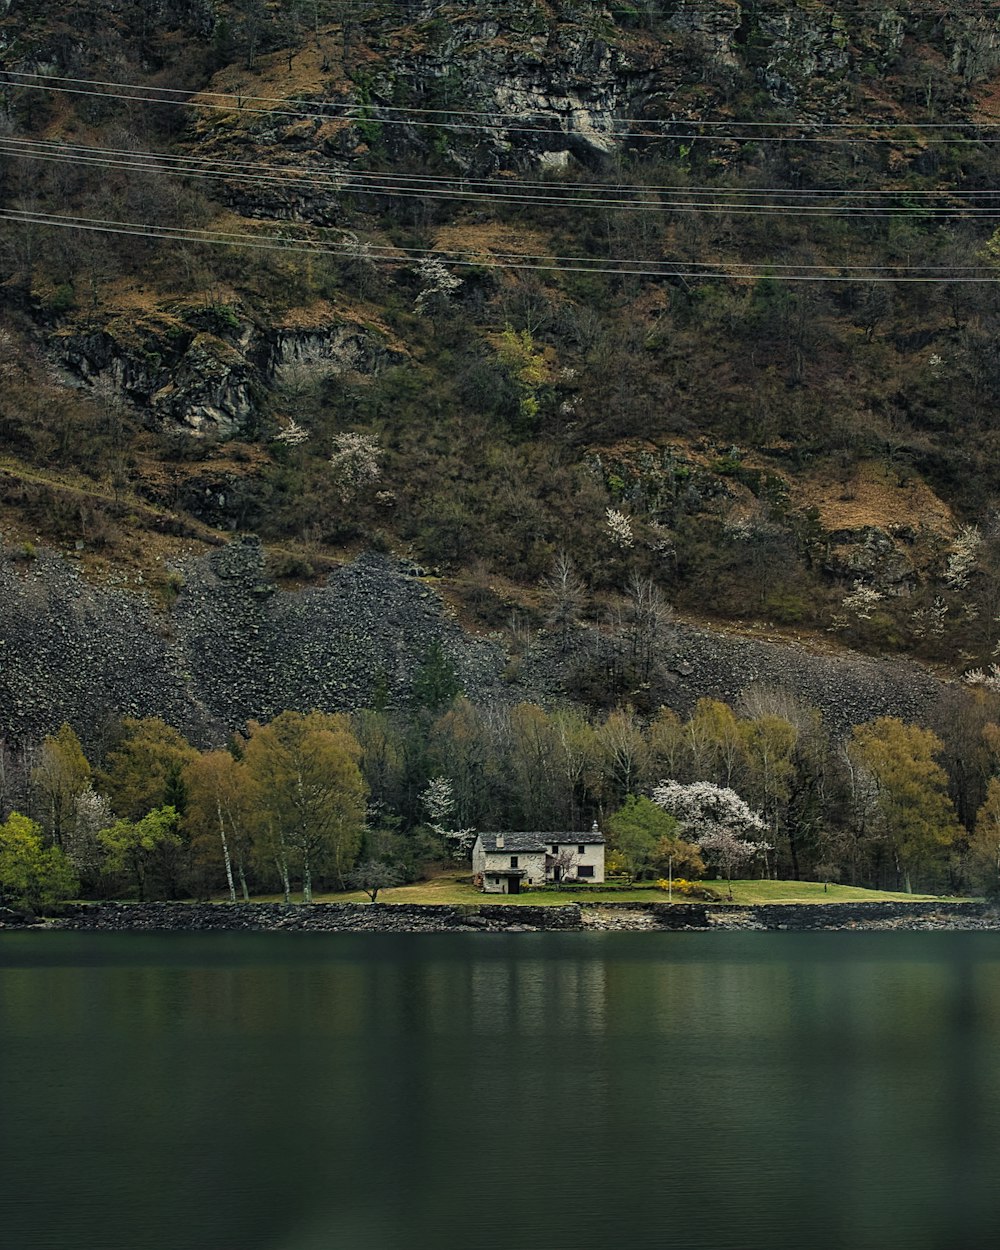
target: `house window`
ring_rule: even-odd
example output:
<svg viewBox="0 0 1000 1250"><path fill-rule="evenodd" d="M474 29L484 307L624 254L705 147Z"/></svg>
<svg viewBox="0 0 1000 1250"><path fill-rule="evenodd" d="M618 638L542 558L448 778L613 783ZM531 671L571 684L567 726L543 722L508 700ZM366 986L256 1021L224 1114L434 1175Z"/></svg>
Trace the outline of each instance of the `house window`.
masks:
<svg viewBox="0 0 1000 1250"><path fill-rule="evenodd" d="M558 845L556 844L552 844L552 854L556 855L557 853L558 855Z"/></svg>
<svg viewBox="0 0 1000 1250"><path fill-rule="evenodd" d="M510 856L510 868L517 868L519 865L518 860L518 856Z"/></svg>
<svg viewBox="0 0 1000 1250"><path fill-rule="evenodd" d="M579 844L581 845L578 845L578 853L580 854L584 854L585 852L585 847L583 844Z"/></svg>
<svg viewBox="0 0 1000 1250"><path fill-rule="evenodd" d="M577 876L580 878L594 878L594 865L580 865L577 869Z"/></svg>

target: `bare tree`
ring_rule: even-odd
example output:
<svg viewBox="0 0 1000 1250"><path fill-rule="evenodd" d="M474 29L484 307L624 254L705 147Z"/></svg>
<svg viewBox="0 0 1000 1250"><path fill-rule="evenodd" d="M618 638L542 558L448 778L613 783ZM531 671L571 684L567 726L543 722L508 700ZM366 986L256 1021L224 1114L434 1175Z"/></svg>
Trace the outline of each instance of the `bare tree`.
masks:
<svg viewBox="0 0 1000 1250"><path fill-rule="evenodd" d="M581 609L585 595L585 585L576 573L572 561L564 550L560 550L552 571L542 582L542 587L549 601L545 624L556 634L562 653L569 650L575 629L579 622Z"/></svg>

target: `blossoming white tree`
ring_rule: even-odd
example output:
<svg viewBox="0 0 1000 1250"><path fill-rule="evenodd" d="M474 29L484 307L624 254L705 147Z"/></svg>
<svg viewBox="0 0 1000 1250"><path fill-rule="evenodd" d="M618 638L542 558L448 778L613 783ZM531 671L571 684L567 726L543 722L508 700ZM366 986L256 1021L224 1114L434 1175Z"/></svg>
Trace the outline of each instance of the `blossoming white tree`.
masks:
<svg viewBox="0 0 1000 1250"><path fill-rule="evenodd" d="M450 272L440 258L433 256L426 256L417 264L421 289L415 301L415 311L422 315L432 314L448 306L455 291L462 285L462 281Z"/></svg>
<svg viewBox="0 0 1000 1250"><path fill-rule="evenodd" d="M961 589L965 588L976 565L979 549L982 543L982 537L977 527L967 526L962 528L951 544L944 576L945 581L952 589Z"/></svg>
<svg viewBox="0 0 1000 1250"><path fill-rule="evenodd" d="M380 462L383 452L377 437L362 432L343 432L334 437L330 463L336 477L341 498L345 503L358 494L362 489L378 480L381 474Z"/></svg>
<svg viewBox="0 0 1000 1250"><path fill-rule="evenodd" d="M634 546L634 537L630 520L625 514L608 506L606 510L606 529L611 542L616 546L626 550Z"/></svg>
<svg viewBox="0 0 1000 1250"><path fill-rule="evenodd" d="M428 822L432 830L452 843L456 858L464 858L470 853L475 839L475 829L455 829L448 827L453 825L457 805L451 780L447 776L440 775L431 779L419 798L428 818Z"/></svg>
<svg viewBox="0 0 1000 1250"><path fill-rule="evenodd" d="M763 833L766 828L763 818L751 809L734 790L703 781L684 785L675 781L663 781L653 790L652 799L678 821L685 839L694 843L714 860L728 881L730 900L732 896L732 878L738 867L762 855L766 856L774 847L751 836Z"/></svg>

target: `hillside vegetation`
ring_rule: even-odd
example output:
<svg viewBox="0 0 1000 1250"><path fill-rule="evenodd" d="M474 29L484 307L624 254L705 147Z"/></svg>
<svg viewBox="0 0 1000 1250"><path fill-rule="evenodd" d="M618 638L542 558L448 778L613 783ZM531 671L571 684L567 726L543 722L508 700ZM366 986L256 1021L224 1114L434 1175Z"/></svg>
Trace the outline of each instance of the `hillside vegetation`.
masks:
<svg viewBox="0 0 1000 1250"><path fill-rule="evenodd" d="M153 562L245 530L263 537L278 576L307 579L365 547L401 554L440 575L467 623L526 629L606 618L636 579L698 619L772 622L872 650L904 650L962 671L992 662L1000 603L996 433L998 300L994 252L1000 26L989 5L682 2L363 3L325 0L47 5L13 0L0 24L4 78L0 373L0 520L9 544L56 544L97 570Z"/></svg>

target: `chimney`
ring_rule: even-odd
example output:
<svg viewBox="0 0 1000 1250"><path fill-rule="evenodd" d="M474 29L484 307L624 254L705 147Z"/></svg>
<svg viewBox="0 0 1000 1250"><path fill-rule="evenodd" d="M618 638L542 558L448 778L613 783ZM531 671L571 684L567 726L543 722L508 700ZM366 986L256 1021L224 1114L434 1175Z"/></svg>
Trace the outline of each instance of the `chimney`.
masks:
<svg viewBox="0 0 1000 1250"><path fill-rule="evenodd" d="M504 850L504 835L500 833L496 835L496 850Z"/></svg>
<svg viewBox="0 0 1000 1250"><path fill-rule="evenodd" d="M595 820L593 823L591 832L596 835L600 833L598 822Z"/></svg>

